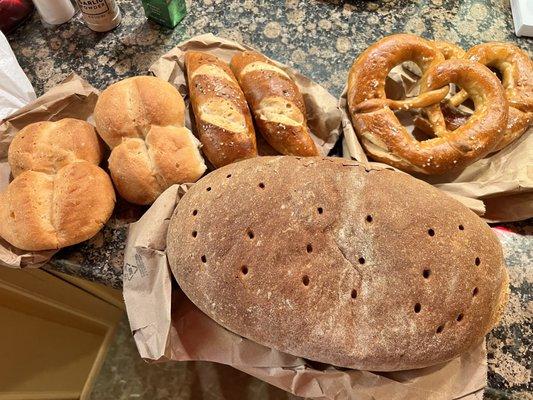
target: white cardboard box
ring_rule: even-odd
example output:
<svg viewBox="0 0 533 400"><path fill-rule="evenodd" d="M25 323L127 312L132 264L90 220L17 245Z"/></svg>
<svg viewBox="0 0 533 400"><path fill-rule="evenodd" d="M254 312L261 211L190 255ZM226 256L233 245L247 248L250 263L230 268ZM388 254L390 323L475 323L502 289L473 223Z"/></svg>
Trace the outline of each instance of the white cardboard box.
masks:
<svg viewBox="0 0 533 400"><path fill-rule="evenodd" d="M533 37L533 0L511 0L511 6L516 36L528 36Z"/></svg>

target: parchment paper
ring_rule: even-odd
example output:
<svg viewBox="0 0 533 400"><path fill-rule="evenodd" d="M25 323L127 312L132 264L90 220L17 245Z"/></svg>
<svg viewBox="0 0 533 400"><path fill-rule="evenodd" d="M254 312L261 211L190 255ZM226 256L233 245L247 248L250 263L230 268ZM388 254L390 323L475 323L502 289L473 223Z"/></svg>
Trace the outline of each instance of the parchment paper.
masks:
<svg viewBox="0 0 533 400"><path fill-rule="evenodd" d="M17 132L30 123L47 120L54 121L64 118L70 117L89 121L92 117L93 110L98 96L98 91L85 81L75 74L71 74L62 83L8 117L0 126L0 192L9 184L10 174L10 168L7 162L7 157L9 145ZM18 249L0 238L0 266L4 266L16 268L31 267L39 267L45 264L58 250L31 252Z"/></svg>
<svg viewBox="0 0 533 400"><path fill-rule="evenodd" d="M184 64L184 56L186 51L200 51L212 54L229 63L234 54L246 50L255 50L250 47L209 33L194 37L179 44L159 59L150 67L150 71L156 76L173 84L184 97L187 110L186 117L186 126L191 128L192 113L188 96L186 72ZM322 155L326 155L334 145L340 135L342 115L337 105L337 99L321 86L289 67L274 60L270 60L293 78L303 96L306 108L307 120L313 139ZM278 154L262 138L260 133L256 131L259 154L264 155Z"/></svg>
<svg viewBox="0 0 533 400"><path fill-rule="evenodd" d="M229 365L296 395L313 399L397 400L401 399L418 400L481 399L486 380L487 364L484 343L450 362L423 369L390 373L381 373L335 368L331 366L315 363L274 350L237 335L227 330L208 317L192 304L174 283L165 252L168 223L176 205L188 187L175 185L162 194L140 220L130 226L125 253L125 265L123 283L123 290L130 326L141 356L148 361L195 360L210 361Z"/></svg>
<svg viewBox="0 0 533 400"><path fill-rule="evenodd" d="M506 222L523 220L533 217L533 127L531 127L520 138L503 149L484 158L470 165L463 170L432 177L419 174L415 176L439 188L461 201L479 215L489 222ZM386 83L387 92L394 98L398 99L416 95L418 91L416 83L417 77L408 65L396 67L392 70ZM350 157L360 161L369 161L358 140L350 119L347 104L347 88L346 86L339 100L339 107L342 113L342 124L344 136L343 148L345 157ZM406 125L409 130L413 126Z"/></svg>

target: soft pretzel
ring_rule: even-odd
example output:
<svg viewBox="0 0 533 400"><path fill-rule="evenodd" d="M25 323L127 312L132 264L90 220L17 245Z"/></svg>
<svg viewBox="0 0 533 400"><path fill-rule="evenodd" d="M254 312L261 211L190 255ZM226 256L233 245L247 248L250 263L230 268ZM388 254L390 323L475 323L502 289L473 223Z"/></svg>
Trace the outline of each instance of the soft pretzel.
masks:
<svg viewBox="0 0 533 400"><path fill-rule="evenodd" d="M132 203L141 204L151 204L162 192L173 184L179 183L194 182L205 173L206 167L198 148L200 143L184 125L184 102L178 91L169 83L155 77L143 76L125 79L110 86L101 93L95 107L94 114L97 131L112 150L109 160L109 167L113 181L121 196Z"/></svg>
<svg viewBox="0 0 533 400"><path fill-rule="evenodd" d="M507 122L508 110L507 103L502 86L489 69L473 61L457 59L446 60L443 54L429 41L413 35L401 34L383 38L363 52L351 67L348 82L348 106L355 129L366 151L375 159L407 171L428 174L440 174L457 167L468 165L489 153L500 140ZM414 61L422 71L420 95L415 98L395 101L385 98L385 81L390 69L406 61ZM453 131L447 129L439 104L448 93L450 83L456 83L472 95L477 109L466 124ZM399 121L392 110L426 108L430 122L436 137L423 141L416 140Z"/></svg>
<svg viewBox="0 0 533 400"><path fill-rule="evenodd" d="M452 43L445 41L432 41L433 45L441 52L446 60L456 58L463 58L465 54L464 50L458 46Z"/></svg>
<svg viewBox="0 0 533 400"><path fill-rule="evenodd" d="M188 51L185 56L185 63L187 70L189 93L192 107L194 111L197 133L203 145L203 150L210 162L216 167L220 167L238 160L257 156L256 138L251 115L243 93L229 66L217 57L203 52Z"/></svg>
<svg viewBox="0 0 533 400"><path fill-rule="evenodd" d="M465 55L466 58L496 69L501 73L502 82L509 105L509 118L503 137L493 150L495 151L503 148L521 136L527 129L533 119L533 62L526 52L512 44L492 42L478 45L469 49ZM450 104L457 107L470 96L463 90L450 99Z"/></svg>
<svg viewBox="0 0 533 400"><path fill-rule="evenodd" d="M114 207L115 197L113 186L109 177L98 165L101 159L101 148L94 128L84 121L69 118L54 122L39 122L26 126L15 136L8 150L8 161L15 178L0 195L0 236L16 247L25 250L45 250L56 249L79 243L92 237L99 231L111 215Z"/></svg>
<svg viewBox="0 0 533 400"><path fill-rule="evenodd" d="M269 144L281 154L303 156L311 156L318 155L317 148L310 135L307 120L304 100L296 84L287 73L278 67L263 55L255 52L246 51L236 54L232 59L230 65L244 92L247 101L252 111L258 129Z"/></svg>

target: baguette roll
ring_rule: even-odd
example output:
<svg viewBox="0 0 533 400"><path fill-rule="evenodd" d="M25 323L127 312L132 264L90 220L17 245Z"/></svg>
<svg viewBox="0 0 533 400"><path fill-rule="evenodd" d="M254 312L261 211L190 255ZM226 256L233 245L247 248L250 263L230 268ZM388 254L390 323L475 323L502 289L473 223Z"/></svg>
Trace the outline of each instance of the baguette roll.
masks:
<svg viewBox="0 0 533 400"><path fill-rule="evenodd" d="M288 74L262 55L255 52L246 51L236 54L231 61L231 68L243 90L254 116L254 119L259 131L270 145L279 152L286 155L311 156L318 155L317 148L310 135L307 123L305 104L302 96L297 86Z"/></svg>
<svg viewBox="0 0 533 400"><path fill-rule="evenodd" d="M216 167L220 167L238 160L257 156L257 150L255 134L252 120L249 109L241 89L227 64L216 57L203 52L187 52L185 56L190 99L195 118L197 134L203 146L202 150L210 162Z"/></svg>

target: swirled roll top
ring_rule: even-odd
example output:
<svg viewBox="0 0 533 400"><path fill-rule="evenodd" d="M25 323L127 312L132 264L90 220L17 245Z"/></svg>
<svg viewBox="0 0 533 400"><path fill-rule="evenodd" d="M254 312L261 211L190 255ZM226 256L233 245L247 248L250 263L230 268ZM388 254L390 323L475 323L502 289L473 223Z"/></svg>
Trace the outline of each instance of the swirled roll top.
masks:
<svg viewBox="0 0 533 400"><path fill-rule="evenodd" d="M199 142L184 125L184 102L178 91L170 84L156 77L142 76L125 79L112 85L102 92L97 102L94 113L97 131L104 140L112 149L109 164L111 175L119 194L130 202L138 204L151 204L166 189L173 184L179 183L194 182L207 170L199 150Z"/></svg>
<svg viewBox="0 0 533 400"><path fill-rule="evenodd" d="M24 250L43 250L56 249L79 243L92 237L100 230L111 215L115 201L114 189L108 175L98 165L102 156L100 143L93 127L84 121L68 118L55 122L38 122L27 126L17 133L9 148L8 159L14 179L0 195L0 236L14 246Z"/></svg>

